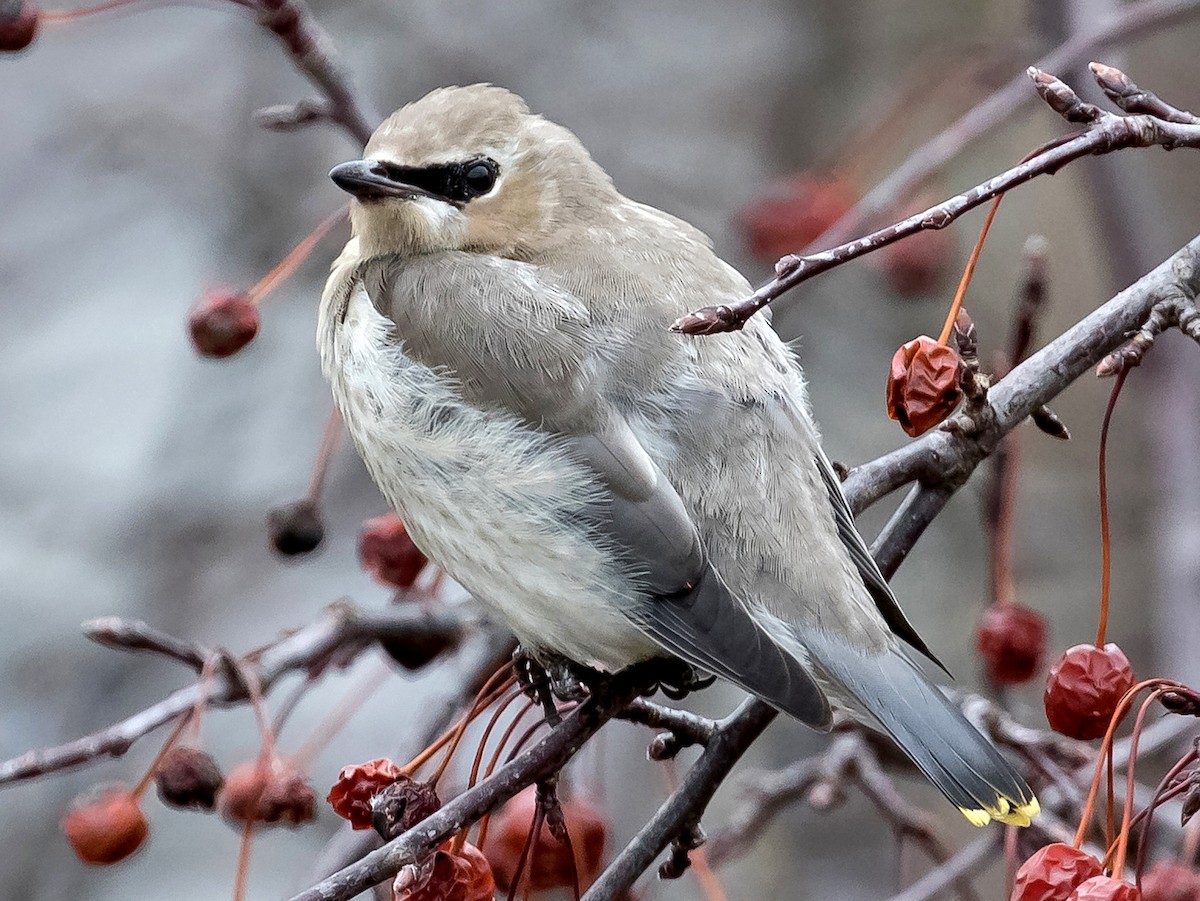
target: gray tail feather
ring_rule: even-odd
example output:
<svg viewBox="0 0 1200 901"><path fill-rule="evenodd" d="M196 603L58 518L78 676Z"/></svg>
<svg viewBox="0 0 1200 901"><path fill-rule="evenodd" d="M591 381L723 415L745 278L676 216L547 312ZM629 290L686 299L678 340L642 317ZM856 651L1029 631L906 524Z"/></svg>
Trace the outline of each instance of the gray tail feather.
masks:
<svg viewBox="0 0 1200 901"><path fill-rule="evenodd" d="M903 651L896 649L875 656L828 639L814 642L806 634L804 642L818 668L842 686L896 742L918 768L972 823L981 826L993 819L1013 825L1027 825L1038 812L1038 802L1026 782Z"/></svg>

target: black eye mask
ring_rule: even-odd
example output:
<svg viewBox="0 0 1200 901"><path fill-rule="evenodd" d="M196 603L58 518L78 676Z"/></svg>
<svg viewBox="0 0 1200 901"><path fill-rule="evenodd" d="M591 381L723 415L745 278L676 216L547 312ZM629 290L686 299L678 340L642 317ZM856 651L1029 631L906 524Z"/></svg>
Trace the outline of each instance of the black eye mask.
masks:
<svg viewBox="0 0 1200 901"><path fill-rule="evenodd" d="M499 165L489 158L478 158L464 162L424 167L407 167L381 162L374 163L391 180L416 187L460 205L491 192L499 175Z"/></svg>

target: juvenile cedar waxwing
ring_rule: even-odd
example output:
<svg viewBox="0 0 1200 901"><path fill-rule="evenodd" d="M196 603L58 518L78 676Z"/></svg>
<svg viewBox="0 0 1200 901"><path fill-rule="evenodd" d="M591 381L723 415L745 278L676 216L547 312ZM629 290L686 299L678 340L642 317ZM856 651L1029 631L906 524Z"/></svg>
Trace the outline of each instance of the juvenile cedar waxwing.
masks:
<svg viewBox="0 0 1200 901"><path fill-rule="evenodd" d="M937 788L974 823L1028 824L1039 805L1025 782L912 661L913 650L933 659L869 554L817 435L799 362L760 313L737 332L693 339L669 331L674 319L700 306L733 302L751 291L746 279L715 255L706 236L685 222L622 196L572 133L530 112L521 98L496 86L476 85L439 89L393 114L372 136L363 159L336 166L330 177L352 196L353 236L334 266L321 303L317 338L323 366L350 433L372 476L426 554L505 620L527 651L610 670L669 655L730 681L818 730L831 727L831 703L890 735Z"/></svg>

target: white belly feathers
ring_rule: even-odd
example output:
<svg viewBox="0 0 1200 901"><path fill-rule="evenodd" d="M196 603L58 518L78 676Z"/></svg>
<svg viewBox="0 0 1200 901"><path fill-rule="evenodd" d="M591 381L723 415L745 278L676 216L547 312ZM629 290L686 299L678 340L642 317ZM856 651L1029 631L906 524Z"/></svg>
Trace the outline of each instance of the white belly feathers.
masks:
<svg viewBox="0 0 1200 901"><path fill-rule="evenodd" d="M362 286L351 276L323 298L318 334L322 363L349 431L382 491L405 521L417 545L479 599L494 606L521 641L536 634L543 645L576 660L614 668L661 653L617 609L632 588L611 554L591 541L579 514L593 498L590 472L551 446L548 438L510 415L478 409L463 402L452 377L409 359L391 332L392 323L376 310Z"/></svg>

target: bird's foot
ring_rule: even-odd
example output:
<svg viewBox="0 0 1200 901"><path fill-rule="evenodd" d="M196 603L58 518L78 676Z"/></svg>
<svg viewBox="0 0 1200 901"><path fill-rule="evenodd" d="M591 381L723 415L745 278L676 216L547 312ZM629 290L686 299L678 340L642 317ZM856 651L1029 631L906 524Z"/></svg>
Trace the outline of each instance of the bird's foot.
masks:
<svg viewBox="0 0 1200 901"><path fill-rule="evenodd" d="M580 702L589 695L588 688L604 678L603 674L559 655L540 651L536 656L519 646L513 657L514 671L523 690L529 697L542 704L548 722L554 726L560 719L555 699L570 702Z"/></svg>
<svg viewBox="0 0 1200 901"><path fill-rule="evenodd" d="M693 692L705 689L715 683L716 677L705 673L693 666L680 660L671 657L654 662L657 686L667 698L678 701L683 699Z"/></svg>

